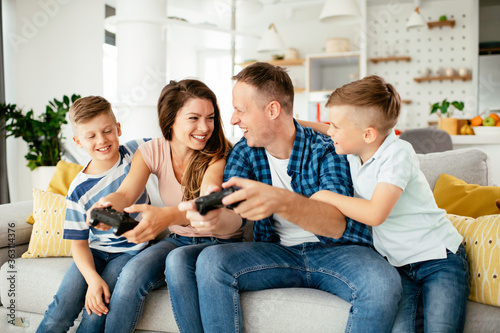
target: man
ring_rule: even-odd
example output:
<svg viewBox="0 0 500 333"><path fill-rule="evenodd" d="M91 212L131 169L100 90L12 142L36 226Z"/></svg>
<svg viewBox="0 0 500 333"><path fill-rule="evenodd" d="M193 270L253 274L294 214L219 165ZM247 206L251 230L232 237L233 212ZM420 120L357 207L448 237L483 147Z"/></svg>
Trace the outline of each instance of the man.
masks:
<svg viewBox="0 0 500 333"><path fill-rule="evenodd" d="M353 332L390 332L401 293L401 283L397 271L372 249L372 237L367 227L344 216L333 206L314 200L314 194L323 189L346 195L352 195L353 191L346 157L336 155L331 139L301 126L293 119L293 84L284 69L265 63L257 63L247 67L234 77L233 100L234 113L230 122L243 130L244 136L235 146L228 157L224 177L224 187L236 186L241 189L223 199L225 205L241 201L235 209L217 209L202 216L195 211L192 203L184 203L180 208L185 209L193 227L218 233L230 232L238 228L246 219L254 221L254 242L213 246L202 251L198 258L196 271L203 331L208 332L243 332L239 291L294 287L315 288L335 294L352 305L346 331Z"/></svg>

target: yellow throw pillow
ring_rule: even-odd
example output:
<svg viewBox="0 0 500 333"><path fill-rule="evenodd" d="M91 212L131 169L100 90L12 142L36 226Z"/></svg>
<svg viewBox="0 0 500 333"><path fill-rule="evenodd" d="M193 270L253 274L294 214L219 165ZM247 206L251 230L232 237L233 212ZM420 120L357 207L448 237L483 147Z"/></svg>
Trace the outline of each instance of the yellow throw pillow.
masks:
<svg viewBox="0 0 500 333"><path fill-rule="evenodd" d="M57 164L55 173L54 174L50 181L46 191L66 196L69 188L72 182L76 176L84 167L80 165L64 161L59 161ZM32 214L27 218L26 222L32 224L34 223L33 214Z"/></svg>
<svg viewBox="0 0 500 333"><path fill-rule="evenodd" d="M446 215L459 232L463 236L470 268L470 290L469 299L473 301L489 305L500 306L500 215L496 215L482 216L476 219L468 217L453 215Z"/></svg>
<svg viewBox="0 0 500 333"><path fill-rule="evenodd" d="M34 203L33 214L35 222L33 228L28 249L22 256L22 258L57 257L71 256L71 241L63 239L63 235L66 207L66 197L61 195L43 191L35 188L33 191L33 201Z"/></svg>
<svg viewBox="0 0 500 333"><path fill-rule="evenodd" d="M441 174L435 185L433 193L438 207L446 210L448 214L454 214L464 216L468 216L476 218L485 215L500 214L500 210L496 205L496 201L500 196L500 187L496 186L482 186L474 184L469 184L453 176L445 174Z"/></svg>

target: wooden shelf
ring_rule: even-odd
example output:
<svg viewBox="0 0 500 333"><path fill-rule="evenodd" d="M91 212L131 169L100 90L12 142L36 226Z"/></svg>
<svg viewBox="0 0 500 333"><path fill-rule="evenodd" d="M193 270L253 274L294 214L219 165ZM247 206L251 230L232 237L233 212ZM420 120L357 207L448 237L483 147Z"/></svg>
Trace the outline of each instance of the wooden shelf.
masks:
<svg viewBox="0 0 500 333"><path fill-rule="evenodd" d="M294 88L294 92L297 93L301 93L305 92L306 89L304 88Z"/></svg>
<svg viewBox="0 0 500 333"><path fill-rule="evenodd" d="M304 64L305 60L306 59L281 59L283 60L278 60L264 61L262 62L266 62L276 66L299 66ZM237 65L244 67L255 63L258 61L248 61L239 64Z"/></svg>
<svg viewBox="0 0 500 333"><path fill-rule="evenodd" d="M383 62L392 61L405 61L409 62L411 59L411 57L407 56L395 56L391 57L386 57L372 58L368 59L373 63Z"/></svg>
<svg viewBox="0 0 500 333"><path fill-rule="evenodd" d="M414 78L415 81L420 83L421 82L429 81L454 80L458 80L467 81L472 79L472 77L471 75L461 76L456 75L454 76L449 76L429 77L420 77Z"/></svg>
<svg viewBox="0 0 500 333"><path fill-rule="evenodd" d="M404 104L410 104L413 102L410 100L402 100L400 101Z"/></svg>
<svg viewBox="0 0 500 333"><path fill-rule="evenodd" d="M500 47L495 47L497 48L480 48L479 51L479 55L485 55L496 54L500 54Z"/></svg>
<svg viewBox="0 0 500 333"><path fill-rule="evenodd" d="M451 26L449 27L454 28L456 20L447 20L445 21L441 21L427 22L428 28L428 29L432 29L436 27Z"/></svg>

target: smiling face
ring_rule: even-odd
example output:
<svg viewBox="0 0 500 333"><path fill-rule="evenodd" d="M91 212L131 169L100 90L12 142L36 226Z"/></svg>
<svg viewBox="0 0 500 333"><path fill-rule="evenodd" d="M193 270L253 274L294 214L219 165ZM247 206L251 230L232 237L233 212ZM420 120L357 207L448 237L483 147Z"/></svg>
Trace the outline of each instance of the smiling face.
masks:
<svg viewBox="0 0 500 333"><path fill-rule="evenodd" d="M266 147L273 138L270 128L271 121L268 116L268 112L264 112L267 106L263 109L261 105L256 100L256 95L255 88L248 84L243 82L237 82L233 88L233 106L234 110L231 119L231 124L239 126L243 133L249 147Z"/></svg>
<svg viewBox="0 0 500 333"><path fill-rule="evenodd" d="M75 136L72 138L78 147L84 149L90 156L92 160L92 165L98 169L105 171L112 167L117 161L119 157L119 137L121 134L121 127L108 113L103 113L83 123L77 124L75 126Z"/></svg>
<svg viewBox="0 0 500 333"><path fill-rule="evenodd" d="M330 126L327 133L331 138L334 143L335 149L337 154L353 154L360 155L360 154L366 146L365 137L365 130L364 126L356 121L355 107L347 105L336 105L329 108L329 112Z"/></svg>
<svg viewBox="0 0 500 333"><path fill-rule="evenodd" d="M214 130L214 120L215 114L213 105L211 101L207 99L191 98L178 110L174 123L172 126L172 135L171 144L180 147L189 148L193 150L202 150L211 136Z"/></svg>

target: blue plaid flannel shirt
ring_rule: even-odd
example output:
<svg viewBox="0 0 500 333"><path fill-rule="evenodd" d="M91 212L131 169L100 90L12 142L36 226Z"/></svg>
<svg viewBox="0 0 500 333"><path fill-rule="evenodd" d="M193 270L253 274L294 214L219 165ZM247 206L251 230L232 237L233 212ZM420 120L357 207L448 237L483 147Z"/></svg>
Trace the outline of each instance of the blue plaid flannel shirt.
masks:
<svg viewBox="0 0 500 333"><path fill-rule="evenodd" d="M329 190L344 195L352 196L353 190L348 161L345 155L337 155L331 139L308 128L301 127L294 119L297 132L287 171L288 175L291 176L291 185L295 192L307 197L321 190ZM239 177L258 181L272 186L271 172L264 148L253 148L248 146L244 137L233 147L228 157L224 174L225 182L232 177ZM372 246L372 236L367 226L346 217L347 224L346 229L342 237L337 239L321 236L317 236L320 241L325 244L356 244ZM254 241L258 241L280 243L280 238L273 226L272 215L270 217L254 222ZM329 218L325 217L326 224Z"/></svg>

